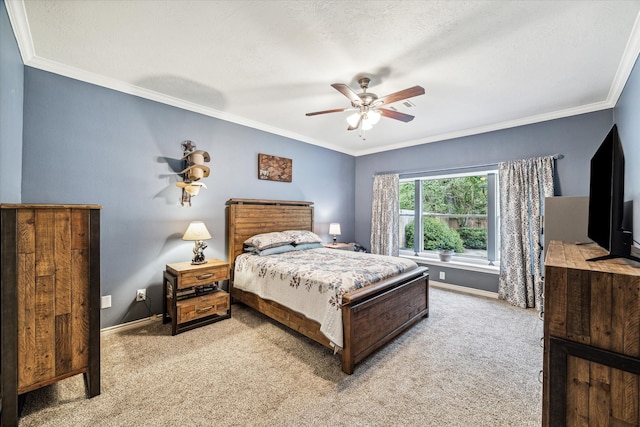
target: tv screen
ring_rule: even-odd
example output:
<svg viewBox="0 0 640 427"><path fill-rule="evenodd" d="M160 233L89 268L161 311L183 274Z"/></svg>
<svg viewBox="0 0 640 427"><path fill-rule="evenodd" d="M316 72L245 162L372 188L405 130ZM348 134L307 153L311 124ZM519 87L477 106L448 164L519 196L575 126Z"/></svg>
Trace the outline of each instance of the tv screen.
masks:
<svg viewBox="0 0 640 427"><path fill-rule="evenodd" d="M623 229L624 211L624 169L625 165L623 148L618 133L616 124L614 125L592 158L590 168L590 189L588 227L588 237L607 251L608 255L592 259L592 261L604 259L619 258L640 259L630 256L632 240L632 231Z"/></svg>

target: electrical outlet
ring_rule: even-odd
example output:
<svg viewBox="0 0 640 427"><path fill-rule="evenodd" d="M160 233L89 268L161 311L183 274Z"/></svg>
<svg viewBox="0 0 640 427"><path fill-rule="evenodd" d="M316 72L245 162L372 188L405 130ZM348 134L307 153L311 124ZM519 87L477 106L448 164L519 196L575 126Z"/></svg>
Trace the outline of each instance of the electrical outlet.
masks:
<svg viewBox="0 0 640 427"><path fill-rule="evenodd" d="M111 295L101 296L101 309L111 308Z"/></svg>
<svg viewBox="0 0 640 427"><path fill-rule="evenodd" d="M138 289L136 293L136 301L142 301L146 300L146 289Z"/></svg>
<svg viewBox="0 0 640 427"><path fill-rule="evenodd" d="M439 279L441 280L445 280L445 273L444 271L440 271L439 274Z"/></svg>

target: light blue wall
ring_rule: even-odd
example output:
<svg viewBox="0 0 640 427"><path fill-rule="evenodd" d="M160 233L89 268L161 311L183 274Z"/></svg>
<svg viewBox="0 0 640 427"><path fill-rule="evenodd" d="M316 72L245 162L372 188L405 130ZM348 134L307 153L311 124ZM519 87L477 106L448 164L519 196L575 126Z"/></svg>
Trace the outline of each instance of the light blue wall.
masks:
<svg viewBox="0 0 640 427"><path fill-rule="evenodd" d="M625 200L633 200L633 224L635 247L640 250L640 67L637 60L634 68L625 86L623 93L614 110L614 114L625 153Z"/></svg>
<svg viewBox="0 0 640 427"><path fill-rule="evenodd" d="M7 13L4 0L0 4L0 202L7 203L21 203L22 148L23 104L23 64L16 40Z"/></svg>
<svg viewBox="0 0 640 427"><path fill-rule="evenodd" d="M438 142L359 157L356 160L356 224L355 239L368 242L371 228L371 208L373 175L380 172L397 172L423 170L427 171L449 168L461 168L475 165L494 164L504 161L536 157L555 154L563 154L564 158L556 162L556 195L573 196L589 195L589 160L611 127L613 118L612 110L598 112L451 140ZM458 272L453 277L447 268L447 282L497 292L497 276L474 272ZM435 281L441 268L431 267L431 274Z"/></svg>
<svg viewBox="0 0 640 427"><path fill-rule="evenodd" d="M213 236L205 255L227 260L225 237L225 202L231 198L253 198L314 201L315 205L315 231L329 242L328 228L329 222L341 222L343 235L340 240L353 241L354 157L93 85L25 66L24 155L22 197L23 203L85 203L102 205L101 238L102 295L112 295L113 308L102 310L102 328L150 315L143 303L134 302L136 289L147 288L153 314L161 312L161 279L165 264L191 260L193 243L181 241L181 237L191 220L204 220ZM211 175L203 181L208 186L194 199L192 208L178 206L180 193L172 167L182 156L181 142L188 139L211 154ZM257 180L258 152L290 158L293 163L293 183Z"/></svg>

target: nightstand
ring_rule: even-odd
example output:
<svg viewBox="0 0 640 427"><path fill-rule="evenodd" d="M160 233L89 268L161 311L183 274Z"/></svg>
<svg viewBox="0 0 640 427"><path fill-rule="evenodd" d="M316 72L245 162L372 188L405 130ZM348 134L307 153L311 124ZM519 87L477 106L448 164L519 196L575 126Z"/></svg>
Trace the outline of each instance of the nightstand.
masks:
<svg viewBox="0 0 640 427"><path fill-rule="evenodd" d="M354 247L352 244L344 243L335 243L337 244L329 243L325 243L324 246L326 248L344 250L350 251L354 251Z"/></svg>
<svg viewBox="0 0 640 427"><path fill-rule="evenodd" d="M206 264L193 265L190 261L172 264L167 264L164 272L163 289L163 323L168 323L171 319L173 335L201 326L231 317L230 295L218 287L218 282L229 279L229 263L215 259L208 259Z"/></svg>

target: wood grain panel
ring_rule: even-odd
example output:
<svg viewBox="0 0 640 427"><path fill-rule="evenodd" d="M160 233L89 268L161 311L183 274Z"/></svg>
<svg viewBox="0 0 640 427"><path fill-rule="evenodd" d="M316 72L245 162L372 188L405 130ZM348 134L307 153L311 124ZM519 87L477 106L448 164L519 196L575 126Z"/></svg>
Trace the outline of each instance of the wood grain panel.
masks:
<svg viewBox="0 0 640 427"><path fill-rule="evenodd" d="M18 387L22 388L34 382L35 378L36 342L36 322L35 299L36 290L34 271L35 273L35 253L32 252L28 253L20 253L18 256L18 270L17 277L18 281L17 290L17 321L19 326L17 331L18 345L18 356L19 376Z"/></svg>
<svg viewBox="0 0 640 427"><path fill-rule="evenodd" d="M589 399L588 403L589 413L588 417L589 425L594 427L601 426L610 426L610 412L602 409L611 407L611 383L610 374L611 368L597 363L589 363L590 372L589 375Z"/></svg>
<svg viewBox="0 0 640 427"><path fill-rule="evenodd" d="M590 312L591 290L589 279L589 272L582 270L569 269L567 273L567 306L566 310L567 338L575 341L582 342L586 344L590 344Z"/></svg>
<svg viewBox="0 0 640 427"><path fill-rule="evenodd" d="M612 349L617 352L631 356L638 357L638 322L640 315L638 308L639 303L637 278L619 275L613 275ZM631 423L638 426L638 376L627 372L616 370L613 372L612 391L612 412L615 419L625 423Z"/></svg>
<svg viewBox="0 0 640 427"><path fill-rule="evenodd" d="M588 427L589 419L589 385L590 365L588 361L575 357L569 356L567 362L567 379L571 386L567 388L567 418L566 423L567 427L574 426L583 426Z"/></svg>
<svg viewBox="0 0 640 427"><path fill-rule="evenodd" d="M234 259L243 252L243 244L245 240L257 234L294 229L313 231L313 208L309 202L298 202L306 205L300 206L280 203L276 201L271 204L263 205L244 202L240 203L234 203L232 198L227 209L228 215L228 229L229 260L232 272Z"/></svg>
<svg viewBox="0 0 640 427"><path fill-rule="evenodd" d="M71 341L71 313L67 313L63 314L55 315L55 376L61 376L69 373L72 369L72 357L73 351Z"/></svg>
<svg viewBox="0 0 640 427"><path fill-rule="evenodd" d="M546 320L545 325L548 330L546 334L566 338L567 334L566 314L567 300L566 284L567 282L567 269L548 266L545 275L544 305L545 305L544 315ZM555 286L547 286L548 283L553 283Z"/></svg>
<svg viewBox="0 0 640 427"><path fill-rule="evenodd" d="M624 310L624 349L623 354L635 357L640 357L640 276L626 276L625 283Z"/></svg>
<svg viewBox="0 0 640 427"><path fill-rule="evenodd" d="M89 249L89 211L84 209L71 209L72 223L71 222L72 241L72 249Z"/></svg>
<svg viewBox="0 0 640 427"><path fill-rule="evenodd" d="M359 360L359 355L376 345L382 337L378 322L383 322L388 330L394 330L401 327L410 320L422 314L428 303L423 280L419 279L410 284L404 285L405 291L400 294L390 291L368 301L366 305L356 305L351 308L351 322L350 329L359 331L357 335L352 338L351 349L357 360Z"/></svg>
<svg viewBox="0 0 640 427"><path fill-rule="evenodd" d="M18 253L35 253L35 211L32 209L20 209L17 213L17 234L16 241Z"/></svg>
<svg viewBox="0 0 640 427"><path fill-rule="evenodd" d="M610 273L592 272L589 278L591 290L591 308L590 312L591 316L590 329L591 345L605 349L611 349L612 325L612 312L613 283L613 277Z"/></svg>
<svg viewBox="0 0 640 427"><path fill-rule="evenodd" d="M73 370L80 369L87 366L89 357L89 269L88 250L84 249L74 249L72 252L72 263L71 286L73 298L72 300L71 331L71 344L73 356L71 366Z"/></svg>
<svg viewBox="0 0 640 427"><path fill-rule="evenodd" d="M613 369L611 373L611 417L619 422L631 425L640 425L638 421L638 376L621 370Z"/></svg>
<svg viewBox="0 0 640 427"><path fill-rule="evenodd" d="M54 294L54 278L51 274L46 276L37 276L35 283L36 288L35 301L35 368L34 377L36 382L44 381L55 376L55 319L54 312L55 308L54 303L55 299Z"/></svg>
<svg viewBox="0 0 640 427"><path fill-rule="evenodd" d="M55 293L56 315L67 314L71 313L71 282L70 278L71 272L71 224L70 226L71 217L69 209L54 209L55 249L54 255L55 261Z"/></svg>
<svg viewBox="0 0 640 427"><path fill-rule="evenodd" d="M36 264L36 277L49 276L53 277L55 274L55 214L53 210L41 210L36 210L35 217L35 234L37 237L35 240Z"/></svg>

